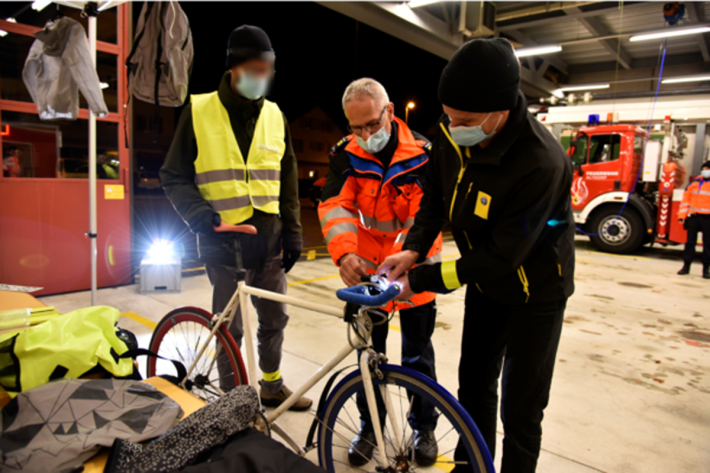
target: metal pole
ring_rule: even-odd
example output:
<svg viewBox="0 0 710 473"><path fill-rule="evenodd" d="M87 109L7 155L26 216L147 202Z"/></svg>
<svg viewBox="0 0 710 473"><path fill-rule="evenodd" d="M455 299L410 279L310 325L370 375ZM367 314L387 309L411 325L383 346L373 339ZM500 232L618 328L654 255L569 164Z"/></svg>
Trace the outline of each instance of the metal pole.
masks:
<svg viewBox="0 0 710 473"><path fill-rule="evenodd" d="M91 245L91 306L97 305L97 202L96 191L97 171L96 166L97 162L96 149L96 117L93 112L89 109L89 195L90 227L89 234ZM88 19L88 31L89 47L94 68L96 68L96 49L97 17L89 14Z"/></svg>

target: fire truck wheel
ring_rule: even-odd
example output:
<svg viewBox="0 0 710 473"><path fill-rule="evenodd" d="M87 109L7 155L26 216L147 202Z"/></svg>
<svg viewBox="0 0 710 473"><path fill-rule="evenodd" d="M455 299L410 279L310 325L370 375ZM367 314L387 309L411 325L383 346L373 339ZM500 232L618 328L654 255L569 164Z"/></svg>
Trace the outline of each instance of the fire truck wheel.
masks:
<svg viewBox="0 0 710 473"><path fill-rule="evenodd" d="M590 238L592 242L600 251L621 254L627 254L635 251L643 244L644 226L642 219L634 209L627 207L620 216L622 205L608 205L594 212L587 230L592 234Z"/></svg>

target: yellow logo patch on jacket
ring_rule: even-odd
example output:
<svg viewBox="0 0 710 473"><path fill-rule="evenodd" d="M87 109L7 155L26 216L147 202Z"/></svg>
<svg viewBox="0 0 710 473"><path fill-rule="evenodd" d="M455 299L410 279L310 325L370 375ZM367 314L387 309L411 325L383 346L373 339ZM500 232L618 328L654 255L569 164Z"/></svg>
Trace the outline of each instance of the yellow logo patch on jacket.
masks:
<svg viewBox="0 0 710 473"><path fill-rule="evenodd" d="M491 196L479 190L477 197L476 205L475 207L474 214L479 217L486 220L488 219L489 208L492 199Z"/></svg>

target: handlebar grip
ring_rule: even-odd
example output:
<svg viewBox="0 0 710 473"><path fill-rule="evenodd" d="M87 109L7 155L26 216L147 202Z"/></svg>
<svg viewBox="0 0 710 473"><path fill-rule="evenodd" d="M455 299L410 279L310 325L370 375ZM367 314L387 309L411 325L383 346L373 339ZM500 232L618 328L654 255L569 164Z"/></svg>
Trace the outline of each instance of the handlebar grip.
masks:
<svg viewBox="0 0 710 473"><path fill-rule="evenodd" d="M361 286L359 285L337 290L336 295L340 300L351 303L369 307L378 307L384 305L396 297L400 293L400 289L397 284L393 284L384 292L376 296L371 296L365 293L365 286Z"/></svg>

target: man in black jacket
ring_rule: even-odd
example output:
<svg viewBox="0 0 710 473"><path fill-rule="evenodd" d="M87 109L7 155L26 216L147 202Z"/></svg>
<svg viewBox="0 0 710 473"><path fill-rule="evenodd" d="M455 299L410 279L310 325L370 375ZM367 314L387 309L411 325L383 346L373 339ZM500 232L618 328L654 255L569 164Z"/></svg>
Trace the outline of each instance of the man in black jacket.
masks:
<svg viewBox="0 0 710 473"><path fill-rule="evenodd" d="M498 378L503 367L501 415L505 430L502 473L534 473L541 443L543 411L548 402L554 364L567 298L573 293L574 251L574 223L570 200L572 166L561 144L527 111L527 104L519 89L519 63L509 42L502 39L481 39L468 42L456 52L442 73L438 93L445 112L437 129L420 209L401 252L386 259L378 270L403 284L402 300L422 291L448 292L467 284L462 349L459 371L459 399L478 426L493 456L495 447ZM424 258L444 223L450 222L461 256L459 260L407 269ZM457 449L456 460L466 461L464 450ZM459 464L455 471L470 471L470 467Z"/></svg>
<svg viewBox="0 0 710 473"><path fill-rule="evenodd" d="M236 289L238 269L246 269L245 281L248 285L283 294L287 286L285 273L292 268L302 252L302 233L298 195L297 166L286 119L275 104L264 99L272 75L275 56L268 35L258 27L244 25L231 32L227 53L227 68L217 92L195 96L182 112L172 144L160 173L161 180L167 196L193 233L198 234L198 249L214 291L212 309L215 314L222 312ZM262 404L274 407L280 405L292 392L283 385L280 369L284 332L288 319L285 304L252 297L259 321L257 333L260 368L264 379L260 381ZM230 327L232 335L240 346L243 333L240 309ZM230 388L233 381L225 371L227 363L219 359L222 389ZM231 232L234 224L253 225L258 234L239 234ZM302 398L290 409L305 410L312 405L311 399Z"/></svg>

